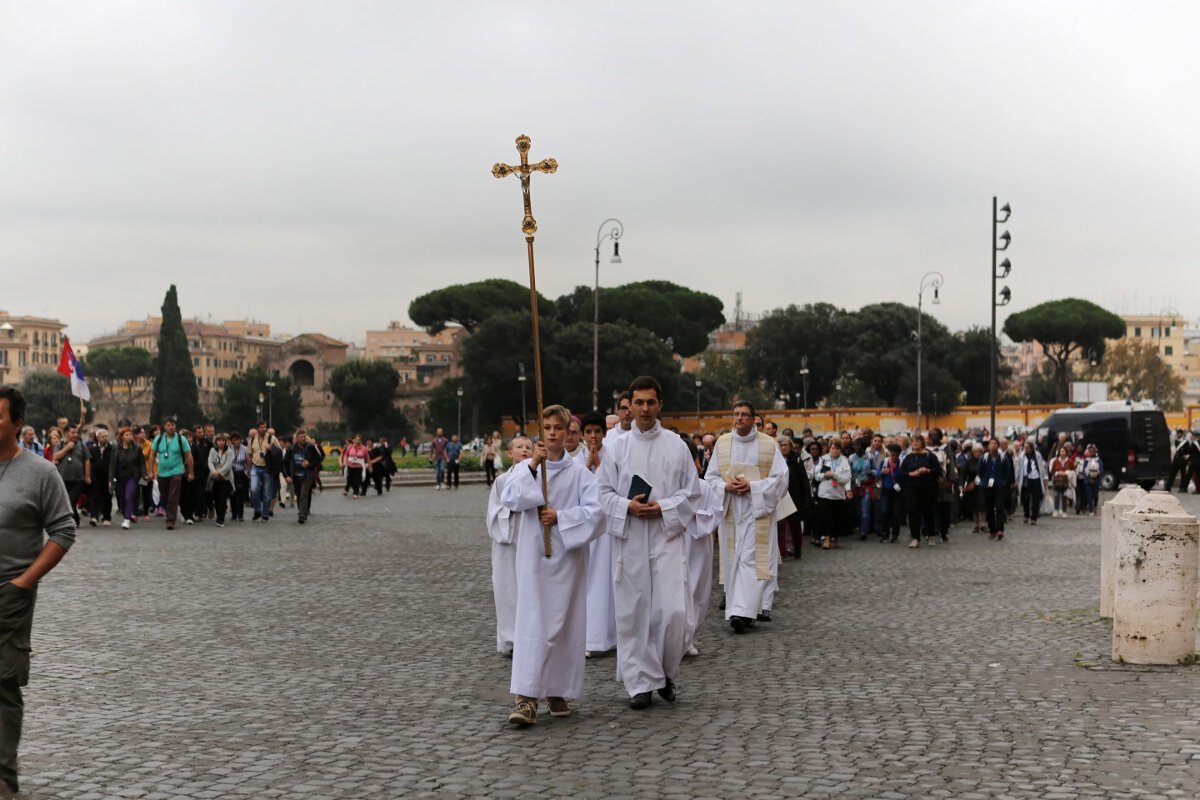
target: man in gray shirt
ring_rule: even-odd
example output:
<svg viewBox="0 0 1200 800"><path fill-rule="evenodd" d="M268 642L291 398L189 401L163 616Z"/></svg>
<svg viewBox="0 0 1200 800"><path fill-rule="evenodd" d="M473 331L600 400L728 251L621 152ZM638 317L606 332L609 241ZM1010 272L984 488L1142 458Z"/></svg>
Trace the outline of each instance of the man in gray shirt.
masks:
<svg viewBox="0 0 1200 800"><path fill-rule="evenodd" d="M74 542L76 526L63 482L52 463L23 449L17 444L26 406L24 396L14 387L0 386L0 800L11 798L18 789L17 754L23 719L23 699L21 689L28 681L31 630L38 582L57 565Z"/></svg>
<svg viewBox="0 0 1200 800"><path fill-rule="evenodd" d="M90 488L92 466L88 449L80 439L80 432L78 426L71 424L65 430L62 445L54 455L60 476L66 488L68 499L76 526L80 524L79 505L80 499Z"/></svg>

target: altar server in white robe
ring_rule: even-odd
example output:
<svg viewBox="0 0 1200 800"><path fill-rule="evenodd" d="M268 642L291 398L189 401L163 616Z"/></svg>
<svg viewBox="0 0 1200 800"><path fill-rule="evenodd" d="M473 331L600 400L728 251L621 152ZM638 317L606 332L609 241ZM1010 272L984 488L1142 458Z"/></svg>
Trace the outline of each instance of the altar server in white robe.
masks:
<svg viewBox="0 0 1200 800"><path fill-rule="evenodd" d="M567 701L582 696L585 671L586 622L586 583L590 542L603 533L603 519L597 498L595 477L575 459L566 455L564 446L571 413L557 404L543 410L543 440L536 444L530 461L512 470L501 496L501 503L519 516L517 539L517 606L510 691L517 697L508 722L523 727L536 723L538 699L546 696L551 716L568 716L572 711ZM551 526L550 558L544 554L543 525ZM544 469L548 478L548 499L543 499L540 475Z"/></svg>
<svg viewBox="0 0 1200 800"><path fill-rule="evenodd" d="M489 495L486 520L487 530L492 543L492 582L497 621L497 651L503 655L511 656L515 632L517 571L516 566L516 536L518 517L500 502L500 497L513 469L532 455L533 445L528 437L518 436L511 440L508 450L508 455L514 466L496 477Z"/></svg>
<svg viewBox="0 0 1200 800"><path fill-rule="evenodd" d="M613 578L617 625L617 674L630 696L630 707L639 710L650 707L654 690L669 703L676 699L675 684L687 643L692 597L686 563L684 534L693 517L700 493L696 467L685 444L677 434L663 429L657 418L661 407L662 389L655 379L644 376L634 380L630 388L635 423L630 431L607 445L598 476L600 500L606 517L607 533L615 538ZM651 487L648 493L629 495L635 475Z"/></svg>
<svg viewBox="0 0 1200 800"><path fill-rule="evenodd" d="M758 619L764 608L764 594L773 578L777 577L778 561L777 512L784 511L784 516L795 511L787 494L789 472L786 463L774 439L758 431L754 424L754 408L749 402L738 402L733 409L733 432L725 434L717 440L705 477L710 486L723 496L724 512L720 523L719 542L722 581L725 585L727 619L736 633L742 633Z"/></svg>
<svg viewBox="0 0 1200 800"><path fill-rule="evenodd" d="M693 521L688 525L685 537L685 551L692 597L693 615L689 625L688 645L685 655L694 657L700 655L695 643L696 633L706 617L712 589L713 536L723 512L722 495L715 492L707 482L700 480L698 484L701 494ZM683 438L697 467L698 475L703 453L687 438Z"/></svg>
<svg viewBox="0 0 1200 800"><path fill-rule="evenodd" d="M616 615L613 588L613 538L603 534L591 543L587 584L587 647L588 655L607 652L616 647ZM604 418L596 413L583 417L582 424L584 445L579 460L592 474L597 471L605 456L604 441L606 429Z"/></svg>
<svg viewBox="0 0 1200 800"><path fill-rule="evenodd" d="M627 390L618 396L618 405L617 424L606 431L605 444L610 444L618 438L626 434L631 430L633 417L631 403L631 394Z"/></svg>

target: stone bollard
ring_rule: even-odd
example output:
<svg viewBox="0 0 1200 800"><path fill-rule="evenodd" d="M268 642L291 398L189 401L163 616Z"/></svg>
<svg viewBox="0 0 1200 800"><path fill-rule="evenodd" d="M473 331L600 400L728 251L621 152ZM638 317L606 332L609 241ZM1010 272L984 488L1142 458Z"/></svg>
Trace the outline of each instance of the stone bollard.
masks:
<svg viewBox="0 0 1200 800"><path fill-rule="evenodd" d="M1170 665L1182 663L1194 657L1196 648L1198 563L1200 559L1200 521L1185 512L1178 500L1166 491L1146 494L1124 517L1117 536L1112 659L1126 663Z"/></svg>
<svg viewBox="0 0 1200 800"><path fill-rule="evenodd" d="M1148 493L1138 485L1130 485L1123 488L1113 497L1103 504L1101 511L1100 593L1099 614L1101 618L1112 618L1116 575L1116 551L1117 531L1122 523L1121 517L1135 506Z"/></svg>

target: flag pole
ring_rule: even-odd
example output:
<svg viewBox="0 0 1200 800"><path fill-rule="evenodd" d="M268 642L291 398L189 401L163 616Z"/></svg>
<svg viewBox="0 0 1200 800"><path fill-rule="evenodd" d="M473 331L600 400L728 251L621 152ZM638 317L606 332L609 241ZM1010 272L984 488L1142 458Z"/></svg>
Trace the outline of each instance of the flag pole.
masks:
<svg viewBox="0 0 1200 800"><path fill-rule="evenodd" d="M538 423L539 441L544 441L544 421L542 415L544 407L540 351L539 316L534 254L534 235L538 227L531 212L530 175L535 171L551 174L557 171L557 160L550 158L532 165L528 163L528 153L532 143L528 136L522 135L516 139L516 146L520 156L520 163L516 165L497 163L492 166L493 177L502 178L514 173L518 176L522 188L524 209L522 228L527 244L533 343L534 376ZM543 525L543 548L546 559L551 557L551 526ZM544 504L548 504L548 486L547 467L543 463L541 471L541 485Z"/></svg>

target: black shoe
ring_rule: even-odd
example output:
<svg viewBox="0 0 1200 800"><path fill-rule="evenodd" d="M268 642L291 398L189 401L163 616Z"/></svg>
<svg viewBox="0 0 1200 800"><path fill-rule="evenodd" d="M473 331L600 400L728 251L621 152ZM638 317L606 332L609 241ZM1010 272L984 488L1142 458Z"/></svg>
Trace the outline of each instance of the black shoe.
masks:
<svg viewBox="0 0 1200 800"><path fill-rule="evenodd" d="M942 543L948 543L948 534L947 534L942 533L940 537ZM1036 524L1036 520L1034 520L1034 524Z"/></svg>
<svg viewBox="0 0 1200 800"><path fill-rule="evenodd" d="M630 708L636 710L643 710L649 708L652 703L652 692L643 692L635 695L629 701Z"/></svg>
<svg viewBox="0 0 1200 800"><path fill-rule="evenodd" d="M298 523L302 525L306 523L306 518L304 517L298 517Z"/></svg>
<svg viewBox="0 0 1200 800"><path fill-rule="evenodd" d="M743 634L746 628L745 621L742 617L737 616L733 616L730 620L731 627L736 634Z"/></svg>
<svg viewBox="0 0 1200 800"><path fill-rule="evenodd" d="M261 513L256 511L253 515L252 521L256 521L260 519L263 515Z"/></svg>
<svg viewBox="0 0 1200 800"><path fill-rule="evenodd" d="M890 537L886 540L890 543L897 543L899 537L894 535Z"/></svg>
<svg viewBox="0 0 1200 800"><path fill-rule="evenodd" d="M725 610L726 606L726 597L727 596L723 595L721 600L719 603L719 610Z"/></svg>
<svg viewBox="0 0 1200 800"><path fill-rule="evenodd" d="M757 616L757 621L762 622L771 622L771 610L762 610Z"/></svg>
<svg viewBox="0 0 1200 800"><path fill-rule="evenodd" d="M864 533L860 535L860 541L866 541L869 535Z"/></svg>
<svg viewBox="0 0 1200 800"><path fill-rule="evenodd" d="M675 685L671 679L667 678L666 683L662 688L658 689L659 696L665 701L669 703L674 703L676 700L676 692Z"/></svg>

